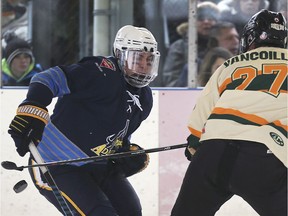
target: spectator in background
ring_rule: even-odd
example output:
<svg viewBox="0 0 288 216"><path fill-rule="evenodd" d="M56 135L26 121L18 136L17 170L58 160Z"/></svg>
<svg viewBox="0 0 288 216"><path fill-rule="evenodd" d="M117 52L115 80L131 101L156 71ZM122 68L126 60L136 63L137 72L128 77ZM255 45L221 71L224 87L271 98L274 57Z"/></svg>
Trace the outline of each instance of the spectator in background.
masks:
<svg viewBox="0 0 288 216"><path fill-rule="evenodd" d="M231 53L233 55L237 55L239 51L239 36L234 24L229 22L219 22L213 26L210 32L210 37L208 41L207 49L205 50L205 54L202 58L198 55L198 72L197 76L201 74L201 67L204 63L204 60L203 60L210 51L212 49L216 47L221 47L225 49ZM185 64L174 86L177 87L187 87L188 83L188 64ZM199 82L196 83L200 84Z"/></svg>
<svg viewBox="0 0 288 216"><path fill-rule="evenodd" d="M202 58L204 55L207 48L207 43L209 39L210 35L210 32L213 26L219 21L220 17L220 11L216 4L213 3L208 1L200 2L197 6L197 31L198 35L197 40L197 44L198 48L197 49L198 53L198 57Z"/></svg>
<svg viewBox="0 0 288 216"><path fill-rule="evenodd" d="M4 51L4 57L2 60L2 86L28 86L33 75L43 70L39 64L35 64L35 60L33 55L31 46L24 40L17 37L7 39L7 45Z"/></svg>
<svg viewBox="0 0 288 216"><path fill-rule="evenodd" d="M208 81L212 75L217 69L220 65L224 63L227 59L231 58L233 55L230 51L222 47L214 47L207 52L201 64L198 76L197 84L202 87L205 86Z"/></svg>
<svg viewBox="0 0 288 216"><path fill-rule="evenodd" d="M230 51L233 55L237 55L239 51L239 35L234 24L230 22L219 22L214 26L212 27L211 32L211 36L209 40L208 47L209 45L208 50L212 48L217 46L225 48Z"/></svg>
<svg viewBox="0 0 288 216"><path fill-rule="evenodd" d="M234 23L239 34L240 35L242 35L242 31L244 26L247 22L254 14L262 9L267 8L268 8L269 4L270 3L265 0L224 0L224 3L222 2L219 3L218 6L221 11L221 17L220 19L224 21L228 21ZM225 4L226 1L226 6Z"/></svg>
<svg viewBox="0 0 288 216"><path fill-rule="evenodd" d="M180 24L177 28L177 32L182 38L172 43L169 49L168 53L166 57L164 66L163 71L163 78L164 86L174 86L174 80L175 82L178 78L180 74L182 67L187 63L188 55L188 22L187 22Z"/></svg>
<svg viewBox="0 0 288 216"><path fill-rule="evenodd" d="M167 55L165 61L163 69L163 82L164 86L169 87L176 87L176 83L179 77L184 66L188 60L188 23L182 23L178 28L178 33L183 33L182 38L174 42L170 47ZM207 47L209 35L211 29L217 22L219 20L220 12L216 4L208 1L204 1L197 5L197 32L198 58L203 58L204 53Z"/></svg>

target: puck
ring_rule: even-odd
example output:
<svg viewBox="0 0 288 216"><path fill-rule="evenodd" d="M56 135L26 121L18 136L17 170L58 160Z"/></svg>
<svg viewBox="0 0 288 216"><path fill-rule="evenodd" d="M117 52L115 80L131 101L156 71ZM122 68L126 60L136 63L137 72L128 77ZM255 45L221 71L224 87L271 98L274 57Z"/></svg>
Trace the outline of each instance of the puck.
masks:
<svg viewBox="0 0 288 216"><path fill-rule="evenodd" d="M20 181L14 185L13 190L17 193L19 193L26 189L26 188L28 185L28 183L24 180L22 180Z"/></svg>

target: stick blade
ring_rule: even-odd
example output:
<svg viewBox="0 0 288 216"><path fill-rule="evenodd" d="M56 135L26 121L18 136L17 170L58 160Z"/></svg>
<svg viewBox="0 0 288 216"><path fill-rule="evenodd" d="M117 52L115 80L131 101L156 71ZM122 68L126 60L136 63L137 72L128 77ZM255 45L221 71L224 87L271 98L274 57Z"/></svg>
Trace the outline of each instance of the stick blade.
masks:
<svg viewBox="0 0 288 216"><path fill-rule="evenodd" d="M1 165L4 169L11 170L17 170L22 171L23 169L24 168L17 167L17 166L14 162L8 161L3 161L2 163L1 161Z"/></svg>

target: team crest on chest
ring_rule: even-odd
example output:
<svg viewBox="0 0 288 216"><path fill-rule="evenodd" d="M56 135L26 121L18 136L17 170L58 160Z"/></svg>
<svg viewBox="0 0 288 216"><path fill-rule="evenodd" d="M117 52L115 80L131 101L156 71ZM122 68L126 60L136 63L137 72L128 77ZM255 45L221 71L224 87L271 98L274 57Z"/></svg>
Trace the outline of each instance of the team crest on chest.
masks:
<svg viewBox="0 0 288 216"><path fill-rule="evenodd" d="M102 59L102 61L100 65L100 67L106 68L111 70L116 71L116 68L114 64L111 60L107 59Z"/></svg>

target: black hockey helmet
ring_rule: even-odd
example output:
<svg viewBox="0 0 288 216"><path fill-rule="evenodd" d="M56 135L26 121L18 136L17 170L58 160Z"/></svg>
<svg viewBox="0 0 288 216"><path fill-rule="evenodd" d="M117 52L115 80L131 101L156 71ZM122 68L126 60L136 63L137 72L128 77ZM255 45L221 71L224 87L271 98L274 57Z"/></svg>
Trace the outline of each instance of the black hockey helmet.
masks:
<svg viewBox="0 0 288 216"><path fill-rule="evenodd" d="M269 11L264 9L259 12L252 16L252 17L244 27L242 36L240 42L240 53L248 52L248 50L263 46L279 47L283 48L287 47L287 32L286 21L284 17L281 13L277 12Z"/></svg>

